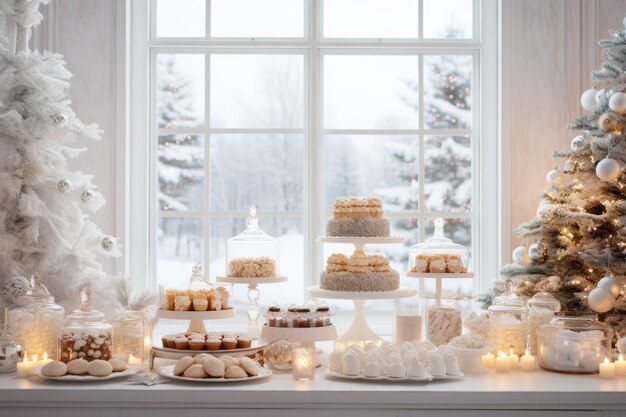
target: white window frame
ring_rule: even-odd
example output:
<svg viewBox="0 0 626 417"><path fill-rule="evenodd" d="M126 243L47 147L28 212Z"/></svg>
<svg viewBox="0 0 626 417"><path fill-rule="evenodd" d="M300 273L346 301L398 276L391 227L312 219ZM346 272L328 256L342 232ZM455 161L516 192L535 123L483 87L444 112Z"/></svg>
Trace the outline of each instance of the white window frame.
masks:
<svg viewBox="0 0 626 417"><path fill-rule="evenodd" d="M304 287L316 283L324 262L322 258L323 246L314 240L324 229L325 212L322 192L323 168L321 164L324 134L335 133L397 135L402 134L419 134L422 149L425 134L437 134L437 130L423 128L423 116L418 130L322 129L322 57L331 54L417 54L422 71L424 53L437 55L458 53L473 56L472 80L473 116L471 132L473 155L472 164L473 194L471 214L448 212L443 217L472 217L473 266L479 279L475 279L474 292L488 288L498 272L501 242L501 195L498 130L499 121L498 106L499 77L498 58L498 28L499 0L473 0L474 13L473 38L466 40L398 39L322 39L321 21L323 2L319 0L304 0L304 38L232 38L208 38L210 31L210 0L207 0L207 36L203 38L156 38L154 0L126 1L130 25L126 29L130 35L129 102L129 133L121 136L120 149L125 149L127 178L121 194L117 195L126 208L124 237L126 236L124 272L132 275L147 287L156 288L155 237L158 205L152 191L156 185L151 179L156 178L153 165L156 149L152 142L157 136L151 125L151 113L156 106L150 106L155 73L149 75L150 61L159 52L171 52L170 47L176 47L177 52L264 53L303 53L305 65L305 120L303 128L294 130L304 134L306 144L303 212L270 212L263 215L274 217L302 217L304 234ZM295 129L210 129L208 114L210 103L207 96L205 126L198 133L227 131L231 133L289 133ZM421 222L441 214L422 212L386 213L389 218L419 218ZM220 212L220 215L245 216L245 212ZM172 212L172 216L185 217L191 214L183 212ZM424 227L419 227L420 241L424 239ZM423 25L420 18L419 32L422 36ZM207 70L206 92L210 89ZM421 15L423 0L419 0L419 10ZM446 128L445 134L456 133ZM420 71L420 83L424 75ZM125 141L127 135L133 140ZM467 134L463 129L458 134Z"/></svg>

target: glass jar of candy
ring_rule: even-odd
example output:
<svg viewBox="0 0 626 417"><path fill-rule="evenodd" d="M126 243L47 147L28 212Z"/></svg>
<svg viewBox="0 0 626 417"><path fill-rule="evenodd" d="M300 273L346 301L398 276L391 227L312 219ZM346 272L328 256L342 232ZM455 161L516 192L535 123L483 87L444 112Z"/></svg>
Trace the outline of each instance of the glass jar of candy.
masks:
<svg viewBox="0 0 626 417"><path fill-rule="evenodd" d="M61 331L61 334L58 340L58 359L66 363L74 359L81 358L90 361L98 359L105 360L111 359L113 350L113 326L105 321L105 317L103 313L95 309L91 302L92 294L89 288L84 288L81 292L81 303L78 309L69 314Z"/></svg>
<svg viewBox="0 0 626 417"><path fill-rule="evenodd" d="M514 353L519 356L524 355L527 348L527 326L528 310L525 305L524 300L512 293L512 284L509 282L509 289L502 295L494 298L494 302L488 309L490 313L490 336L492 341L496 346L496 351L506 353L504 354Z"/></svg>
<svg viewBox="0 0 626 417"><path fill-rule="evenodd" d="M422 323L423 319L419 297L410 297L407 298L395 300L394 319L395 319L393 328L394 332L393 336L394 342L400 344L406 341L420 341L422 334Z"/></svg>
<svg viewBox="0 0 626 417"><path fill-rule="evenodd" d="M536 355L538 347L537 342L537 334L541 326L548 324L553 319L555 314L561 310L561 303L553 296L547 292L539 292L532 297L527 303L529 311L528 314L528 349L532 355Z"/></svg>
<svg viewBox="0 0 626 417"><path fill-rule="evenodd" d="M426 317L427 339L437 346L447 344L453 338L460 335L462 331L462 326L461 309L457 306L453 300L437 299L434 304L429 307L426 312Z"/></svg>
<svg viewBox="0 0 626 417"><path fill-rule="evenodd" d="M599 322L596 315L576 312L564 312L558 314L550 323L541 327L538 333L538 363L544 369L552 371L576 374L598 373L600 363L606 359L611 359L611 340L614 332L608 325Z"/></svg>
<svg viewBox="0 0 626 417"><path fill-rule="evenodd" d="M8 314L9 323L8 330L13 336L16 342L20 344L29 356L37 355L40 360L45 354L53 360L56 356L56 342L64 321L65 312L64 308L56 304L47 289L41 282L40 274L36 273L32 275L30 288L24 295L17 297L16 302L17 306L11 309Z"/></svg>

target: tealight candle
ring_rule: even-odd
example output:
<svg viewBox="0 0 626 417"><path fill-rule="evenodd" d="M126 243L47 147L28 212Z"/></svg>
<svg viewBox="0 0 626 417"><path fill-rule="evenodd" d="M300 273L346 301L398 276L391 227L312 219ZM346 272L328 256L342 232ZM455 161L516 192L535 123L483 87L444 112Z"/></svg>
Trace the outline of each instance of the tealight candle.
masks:
<svg viewBox="0 0 626 417"><path fill-rule="evenodd" d="M532 354L531 356L528 350L527 349L525 353L521 358L520 367L522 371L534 371L535 369L535 358Z"/></svg>
<svg viewBox="0 0 626 417"><path fill-rule="evenodd" d="M482 356L481 357L481 362L484 367L488 369L492 369L495 368L496 359L494 355L490 352L489 353Z"/></svg>
<svg viewBox="0 0 626 417"><path fill-rule="evenodd" d="M128 361L129 365L141 365L142 362L140 358L135 357L131 354Z"/></svg>
<svg viewBox="0 0 626 417"><path fill-rule="evenodd" d="M23 361L18 363L17 366L17 376L20 377L29 377L31 374L37 363L36 361L29 361L28 358L27 352L25 352Z"/></svg>
<svg viewBox="0 0 626 417"><path fill-rule="evenodd" d="M510 370L511 363L509 358L505 353L500 351L498 354L498 356L495 360L495 368L497 372L509 372Z"/></svg>
<svg viewBox="0 0 626 417"><path fill-rule="evenodd" d="M615 363L615 372L617 376L626 376L626 359L625 361L622 354L620 354L617 361Z"/></svg>
<svg viewBox="0 0 626 417"><path fill-rule="evenodd" d="M599 364L599 376L604 379L613 379L615 376L615 363L611 363L608 358L605 358L603 363Z"/></svg>
<svg viewBox="0 0 626 417"><path fill-rule="evenodd" d="M511 370L516 370L518 367L519 361L519 357L517 354L513 353L513 348L510 348L510 353L509 357L510 365Z"/></svg>
<svg viewBox="0 0 626 417"><path fill-rule="evenodd" d="M49 363L53 361L53 360L48 358L47 352L44 352L42 360L39 360L37 366L42 368L44 366Z"/></svg>
<svg viewBox="0 0 626 417"><path fill-rule="evenodd" d="M294 380L313 380L315 376L315 371L316 363L314 350L305 347L303 348L293 348L291 356L292 358L292 376Z"/></svg>

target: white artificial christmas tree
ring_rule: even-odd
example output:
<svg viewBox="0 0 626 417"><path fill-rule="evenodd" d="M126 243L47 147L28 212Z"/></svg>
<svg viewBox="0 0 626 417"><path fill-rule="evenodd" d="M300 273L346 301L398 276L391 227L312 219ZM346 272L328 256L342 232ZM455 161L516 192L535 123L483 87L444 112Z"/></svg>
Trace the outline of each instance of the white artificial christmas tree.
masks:
<svg viewBox="0 0 626 417"><path fill-rule="evenodd" d="M94 284L105 277L98 256L120 256L117 240L100 230L89 218L89 214L95 212L104 205L104 199L91 181L92 176L68 169L68 160L77 157L84 150L71 146L79 139L100 140L99 131L95 124L84 125L71 109L68 94L70 74L61 55L48 52L30 51L28 45L31 28L43 19L39 11L40 4L47 4L50 0L0 0L0 282L2 289L2 304L9 304L17 294L24 290L25 278L37 271L58 303L68 306L78 303L78 291L82 286Z"/></svg>

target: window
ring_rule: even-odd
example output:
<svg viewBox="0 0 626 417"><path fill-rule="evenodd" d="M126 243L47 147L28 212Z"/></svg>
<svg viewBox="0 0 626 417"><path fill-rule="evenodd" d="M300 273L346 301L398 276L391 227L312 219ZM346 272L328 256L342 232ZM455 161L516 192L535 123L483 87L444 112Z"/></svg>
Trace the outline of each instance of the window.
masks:
<svg viewBox="0 0 626 417"><path fill-rule="evenodd" d="M139 266L148 264L149 285L178 281L187 276L194 261L203 260L210 277L225 273L225 241L243 230L249 203L259 205L262 229L280 240L279 269L290 278L278 291L265 290L261 303L305 301L305 287L315 284L330 252L350 252L350 247L318 244L315 237L324 233L334 197L345 195L380 196L395 235L406 236L407 244L372 248L387 254L398 271L405 273L409 247L431 235L435 218L446 218L446 235L472 249L473 270L492 277L497 269L497 151L495 129L496 121L495 88L481 80L496 80L495 0L188 0L183 8L178 0L133 1L133 81L133 137L147 137L132 144L136 189L149 189L146 226L134 225L133 248L144 242L147 251L137 250ZM455 289L467 293L480 287L463 280ZM240 307L246 303L244 288L234 294ZM131 213L140 213L141 202L136 199Z"/></svg>

